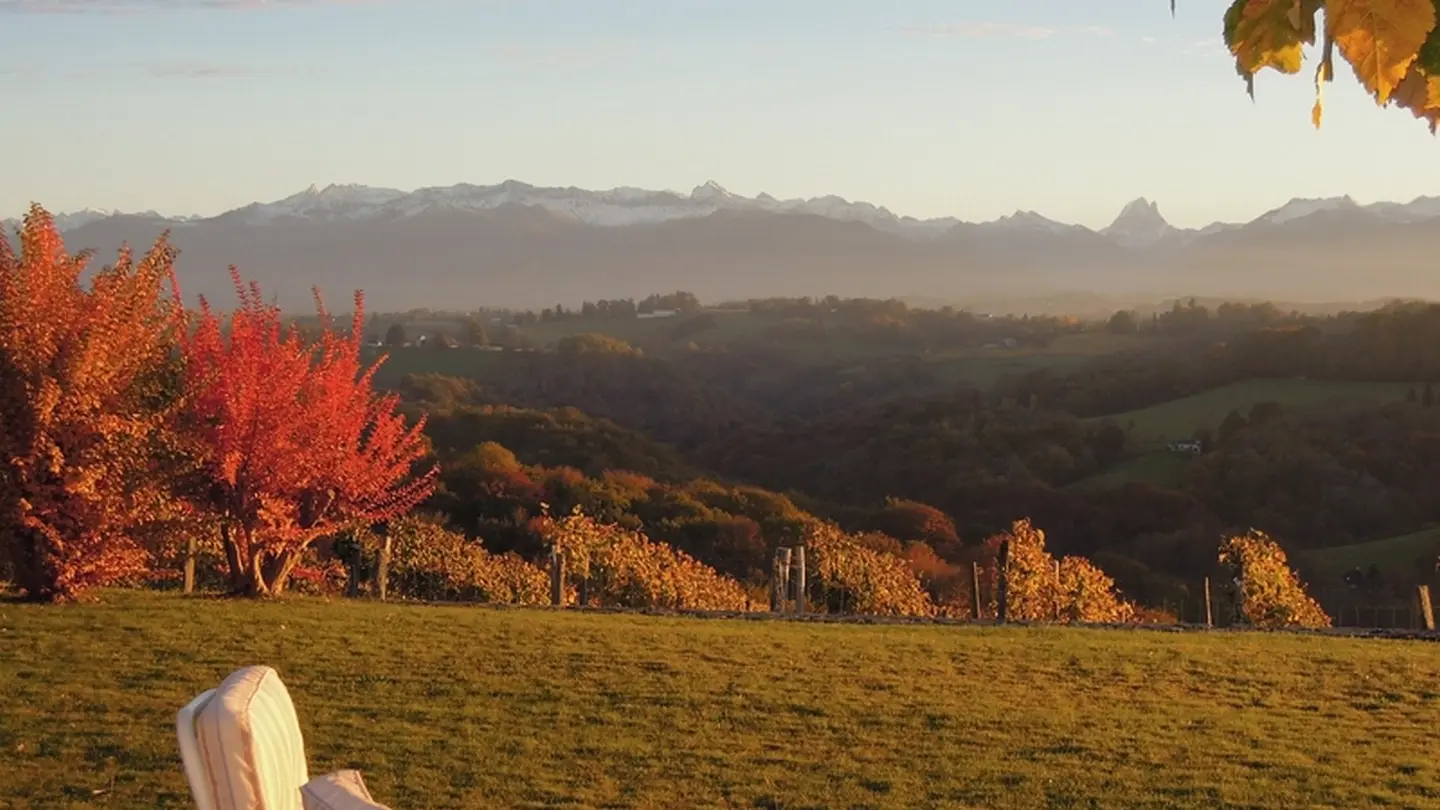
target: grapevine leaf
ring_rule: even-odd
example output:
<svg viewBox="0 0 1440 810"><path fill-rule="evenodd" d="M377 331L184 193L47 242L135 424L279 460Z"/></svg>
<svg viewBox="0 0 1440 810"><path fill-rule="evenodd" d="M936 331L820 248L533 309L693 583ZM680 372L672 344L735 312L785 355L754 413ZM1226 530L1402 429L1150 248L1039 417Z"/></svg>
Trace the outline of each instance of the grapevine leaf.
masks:
<svg viewBox="0 0 1440 810"><path fill-rule="evenodd" d="M1429 123L1433 135L1440 126L1440 76L1429 76L1416 66L1412 66L1405 78L1397 87L1392 97L1393 104L1410 110L1415 117L1425 120Z"/></svg>
<svg viewBox="0 0 1440 810"><path fill-rule="evenodd" d="M1326 32L1332 36L1342 55L1351 65L1357 77L1382 105L1386 104L1417 58L1418 52L1436 25L1436 8L1433 0L1326 0Z"/></svg>
<svg viewBox="0 0 1440 810"><path fill-rule="evenodd" d="M1313 41L1315 33L1312 7L1308 23L1303 13L1305 4L1294 0L1236 0L1225 14L1224 37L1231 53L1235 56L1237 73L1246 79L1248 91L1253 99L1253 76L1266 67L1288 74L1299 73L1302 61L1302 46L1307 41Z"/></svg>

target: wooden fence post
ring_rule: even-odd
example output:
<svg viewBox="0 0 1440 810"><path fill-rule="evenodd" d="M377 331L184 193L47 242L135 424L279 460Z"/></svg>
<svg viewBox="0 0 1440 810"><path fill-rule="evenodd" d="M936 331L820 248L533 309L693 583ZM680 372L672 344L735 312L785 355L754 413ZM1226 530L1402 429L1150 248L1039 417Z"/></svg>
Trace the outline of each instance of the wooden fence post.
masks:
<svg viewBox="0 0 1440 810"><path fill-rule="evenodd" d="M772 563L770 598L770 609L772 613L778 613L783 609L785 597L785 587L782 548L777 547L774 552Z"/></svg>
<svg viewBox="0 0 1440 810"><path fill-rule="evenodd" d="M378 597L381 601L386 601L388 593L388 579L392 549L392 539L387 531L383 536L379 556L376 577L376 589Z"/></svg>
<svg viewBox="0 0 1440 810"><path fill-rule="evenodd" d="M977 621L983 620L983 616L980 585L980 566L978 562L972 562L972 618Z"/></svg>
<svg viewBox="0 0 1440 810"><path fill-rule="evenodd" d="M1436 631L1436 626L1429 586L1423 584L1417 586L1417 599L1419 606L1420 617L1423 629L1427 631Z"/></svg>
<svg viewBox="0 0 1440 810"><path fill-rule="evenodd" d="M802 545L797 547L794 552L795 556L796 614L802 616L806 614L807 602L806 587L807 583L806 560L806 547Z"/></svg>
<svg viewBox="0 0 1440 810"><path fill-rule="evenodd" d="M552 606L559 607L563 606L564 590L564 558L558 547L552 547L551 558L551 600Z"/></svg>
<svg viewBox="0 0 1440 810"><path fill-rule="evenodd" d="M1204 583L1204 620L1206 628L1213 627L1213 619L1210 578L1205 576Z"/></svg>
<svg viewBox="0 0 1440 810"><path fill-rule="evenodd" d="M1008 616L1008 565L1010 549L1009 538L1004 538L1001 542L997 560L998 570L998 578L997 597L998 607L996 619L998 623L1002 624L1006 623Z"/></svg>
<svg viewBox="0 0 1440 810"><path fill-rule="evenodd" d="M183 593L188 594L194 593L195 585L197 544L194 535L187 536L185 558L183 568Z"/></svg>
<svg viewBox="0 0 1440 810"><path fill-rule="evenodd" d="M792 589L792 573L793 551L792 547L787 546L781 549L782 559L782 569L781 573L782 581L781 593L782 607L793 598Z"/></svg>

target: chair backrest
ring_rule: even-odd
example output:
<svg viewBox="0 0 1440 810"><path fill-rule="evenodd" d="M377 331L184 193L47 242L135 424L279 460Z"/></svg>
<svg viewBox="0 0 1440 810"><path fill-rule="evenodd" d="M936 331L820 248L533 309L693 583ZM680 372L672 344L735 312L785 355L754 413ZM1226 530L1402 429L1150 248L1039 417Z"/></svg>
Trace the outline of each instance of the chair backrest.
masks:
<svg viewBox="0 0 1440 810"><path fill-rule="evenodd" d="M177 715L177 733L188 779L198 810L301 810L300 787L309 780L300 726L290 696L273 668L262 666L251 666L232 673L217 688L197 697Z"/></svg>

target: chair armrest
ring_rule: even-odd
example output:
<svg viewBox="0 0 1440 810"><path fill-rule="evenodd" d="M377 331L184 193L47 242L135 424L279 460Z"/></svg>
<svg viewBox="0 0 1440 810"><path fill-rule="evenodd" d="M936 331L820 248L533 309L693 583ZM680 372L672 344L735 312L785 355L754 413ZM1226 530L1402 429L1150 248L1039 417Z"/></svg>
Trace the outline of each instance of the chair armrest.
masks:
<svg viewBox="0 0 1440 810"><path fill-rule="evenodd" d="M313 778L300 788L304 810L391 810L386 806L374 801L358 770L343 770Z"/></svg>

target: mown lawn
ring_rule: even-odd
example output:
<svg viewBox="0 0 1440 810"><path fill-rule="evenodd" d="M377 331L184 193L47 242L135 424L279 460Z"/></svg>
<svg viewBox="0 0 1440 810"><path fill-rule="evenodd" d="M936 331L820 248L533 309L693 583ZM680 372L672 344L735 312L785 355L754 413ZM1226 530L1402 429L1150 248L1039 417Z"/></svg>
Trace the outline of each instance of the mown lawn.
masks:
<svg viewBox="0 0 1440 810"><path fill-rule="evenodd" d="M1434 807L1440 804L1440 646L1424 643L1261 634L1196 634L1044 628L823 625L308 601L259 604L114 591L101 604L72 607L0 606L0 786L2 807L184 807L189 803L172 736L173 711L240 665L266 662L279 668L297 702L313 772L357 766L381 800L396 808L1153 808Z"/></svg>

